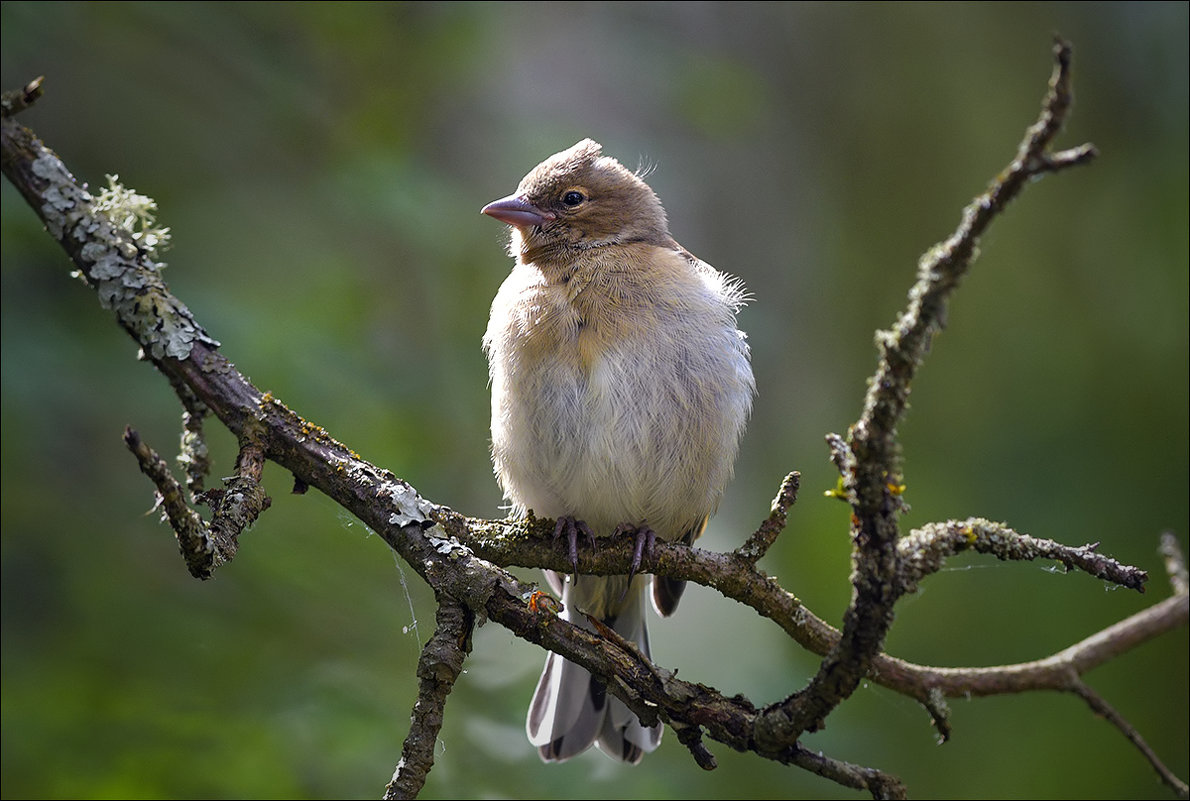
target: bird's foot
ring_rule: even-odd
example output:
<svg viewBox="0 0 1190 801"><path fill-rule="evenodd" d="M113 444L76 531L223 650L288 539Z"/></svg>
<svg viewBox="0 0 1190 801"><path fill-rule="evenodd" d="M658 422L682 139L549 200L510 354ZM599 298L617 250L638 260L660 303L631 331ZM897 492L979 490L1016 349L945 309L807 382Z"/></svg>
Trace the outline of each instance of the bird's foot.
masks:
<svg viewBox="0 0 1190 801"><path fill-rule="evenodd" d="M613 536L630 533L635 535L635 542L630 570L628 577L630 586L632 579L636 574L641 564L643 556L647 553L650 558L654 556L656 534L645 521L637 525L622 523L617 526Z"/></svg>
<svg viewBox="0 0 1190 801"><path fill-rule="evenodd" d="M577 576L578 546L578 541L580 534L585 536L589 541L593 551L595 547L595 536L587 524L583 521L569 515L557 518L553 536L555 541L564 535L566 537L567 551L572 567L573 574Z"/></svg>

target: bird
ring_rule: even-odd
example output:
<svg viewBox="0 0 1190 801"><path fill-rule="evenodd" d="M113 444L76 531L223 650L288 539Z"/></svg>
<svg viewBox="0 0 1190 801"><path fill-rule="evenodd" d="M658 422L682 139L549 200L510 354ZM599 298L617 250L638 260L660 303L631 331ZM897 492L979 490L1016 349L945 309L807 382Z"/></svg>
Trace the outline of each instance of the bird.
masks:
<svg viewBox="0 0 1190 801"><path fill-rule="evenodd" d="M545 571L547 582L562 597L563 619L595 632L588 615L609 627L651 659L645 614L650 583L654 608L663 617L675 612L686 582L634 573L642 552L656 540L691 544L704 530L729 481L756 390L745 334L737 329L737 314L748 298L742 282L699 260L672 238L663 204L641 176L603 153L600 143L586 139L544 160L524 177L514 194L483 206L481 212L511 227L509 253L515 264L495 296L483 341L491 387L491 445L494 470L513 517L529 514L558 520L555 534L567 534L573 564L580 535L637 534L633 575L601 577ZM590 672L550 651L529 709L525 731L545 762L561 762L594 745L613 758L635 764L660 744L662 723L646 726Z"/></svg>

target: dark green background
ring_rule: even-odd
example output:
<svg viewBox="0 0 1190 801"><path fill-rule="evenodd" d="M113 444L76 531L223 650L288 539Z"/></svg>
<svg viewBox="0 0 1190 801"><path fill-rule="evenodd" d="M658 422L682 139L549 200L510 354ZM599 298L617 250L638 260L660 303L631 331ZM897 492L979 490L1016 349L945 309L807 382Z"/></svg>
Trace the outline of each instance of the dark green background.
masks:
<svg viewBox="0 0 1190 801"><path fill-rule="evenodd" d="M46 97L23 117L83 180L102 186L105 172L156 198L175 238L166 279L244 372L302 414L436 500L473 515L498 516L500 498L488 464L486 367L479 346L489 303L508 268L503 227L477 213L544 157L590 135L630 166L647 161L678 240L706 260L744 279L755 299L740 318L750 335L760 393L733 484L703 544L728 550L761 519L783 473L801 469L805 486L790 527L762 565L828 621L838 621L847 598L847 509L821 496L836 481L822 437L854 421L873 361L872 334L902 308L919 253L954 229L961 207L1007 163L1039 108L1055 30L1075 43L1077 105L1063 144L1093 141L1103 152L1097 164L1034 184L993 228L916 385L904 434L910 525L980 514L1074 545L1089 541L1154 575L1145 597L1039 565L962 557L901 604L887 650L927 664L978 665L1041 658L1167 595L1156 543L1165 528L1187 536L1187 4L932 5L624 4L2 4L3 89L46 74ZM434 622L426 587L378 539L316 492L295 498L283 470L265 471L273 505L247 537L240 557L205 585L188 578L169 532L150 514L151 488L119 441L126 423L165 453L176 448L178 409L169 389L82 285L16 193L4 184L2 236L3 794L7 797L376 797L389 777L407 726L418 647ZM1150 797L1167 795L1139 755L1073 697L1046 694L954 702L954 741L938 748L926 714L903 697L866 685L806 745L903 776L915 797ZM542 766L523 737L523 714L544 655L493 625L483 628L450 707L425 797L858 797L820 779L712 745L722 767L702 773L672 736L636 769L592 753L563 766ZM652 626L655 657L682 675L766 703L803 686L817 662L742 607L694 587L677 617ZM1088 674L1182 777L1188 776L1186 629ZM231 472L232 438L212 426L217 477Z"/></svg>

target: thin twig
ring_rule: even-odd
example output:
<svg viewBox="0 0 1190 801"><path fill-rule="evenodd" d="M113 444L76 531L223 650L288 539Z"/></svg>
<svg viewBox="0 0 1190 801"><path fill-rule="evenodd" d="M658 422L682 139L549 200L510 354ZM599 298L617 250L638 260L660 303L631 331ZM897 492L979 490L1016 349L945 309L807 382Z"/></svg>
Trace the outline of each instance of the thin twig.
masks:
<svg viewBox="0 0 1190 801"><path fill-rule="evenodd" d="M0 98L0 113L5 117L16 114L32 105L42 95L43 89L44 76L39 76L28 83L22 88L4 93Z"/></svg>
<svg viewBox="0 0 1190 801"><path fill-rule="evenodd" d="M795 745L790 751L788 762L842 785L869 792L874 799L904 799L908 797L906 788L901 780L896 776L877 770L834 759L819 752L812 752L799 745Z"/></svg>
<svg viewBox="0 0 1190 801"><path fill-rule="evenodd" d="M928 524L916 529L897 543L900 557L901 580L907 592L913 592L922 578L941 569L947 557L968 549L993 555L1002 560L1021 561L1052 559L1071 569L1078 569L1100 579L1142 592L1148 577L1147 572L1121 563L1096 551L1098 543L1072 547L1047 539L1034 538L1018 532L1003 524L980 518Z"/></svg>
<svg viewBox="0 0 1190 801"><path fill-rule="evenodd" d="M1105 700L1080 680L1073 683L1074 692L1082 698L1096 715L1104 718L1114 726L1141 752L1154 768L1163 782L1182 799L1190 798L1190 787L1169 770L1134 727Z"/></svg>
<svg viewBox="0 0 1190 801"><path fill-rule="evenodd" d="M128 427L124 433L124 442L137 459L141 471L152 480L157 489L160 502L166 517L177 538L181 553L191 575L201 579L210 578L215 567L222 563L224 557L216 548L211 538L205 522L186 502L184 490L174 477L163 459L143 442L135 429Z"/></svg>
<svg viewBox="0 0 1190 801"><path fill-rule="evenodd" d="M1188 576L1186 561L1175 535L1171 532L1163 532L1159 549L1164 560L1166 572L1173 591L1177 595L1185 595L1190 594L1190 576Z"/></svg>
<svg viewBox="0 0 1190 801"><path fill-rule="evenodd" d="M795 471L788 474L783 481L772 503L769 515L747 541L734 551L733 555L749 564L755 564L767 551L786 526L789 511L796 501L800 485L800 473Z"/></svg>
<svg viewBox="0 0 1190 801"><path fill-rule="evenodd" d="M210 410L197 398L190 387L176 378L171 378L170 383L183 407L182 422L182 431L179 451L176 461L186 476L186 483L193 499L203 492L212 466L203 430L203 423Z"/></svg>

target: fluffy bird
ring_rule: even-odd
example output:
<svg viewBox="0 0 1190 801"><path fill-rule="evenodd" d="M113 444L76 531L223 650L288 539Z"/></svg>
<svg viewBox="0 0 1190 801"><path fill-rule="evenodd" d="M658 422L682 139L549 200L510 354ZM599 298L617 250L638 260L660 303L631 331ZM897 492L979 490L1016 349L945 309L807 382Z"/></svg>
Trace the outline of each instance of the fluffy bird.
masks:
<svg viewBox="0 0 1190 801"><path fill-rule="evenodd" d="M543 161L522 180L514 194L486 205L481 212L511 226L510 252L516 263L495 297L483 344L490 366L493 467L514 515L534 514L558 519L558 532L568 535L573 560L578 535L637 532L637 558L654 537L691 544L703 531L729 480L755 390L745 335L737 329L736 314L745 299L741 283L694 257L671 237L661 201L640 176L603 154L600 144L587 139ZM609 756L635 764L660 744L661 725L646 726L586 670L550 652L527 715L527 734L544 761L563 761L595 744ZM564 620L592 629L584 614L594 616L650 656L645 614L651 576L565 576L546 571L548 582L562 596ZM674 613L685 583L660 577L652 581L653 604L662 617Z"/></svg>

